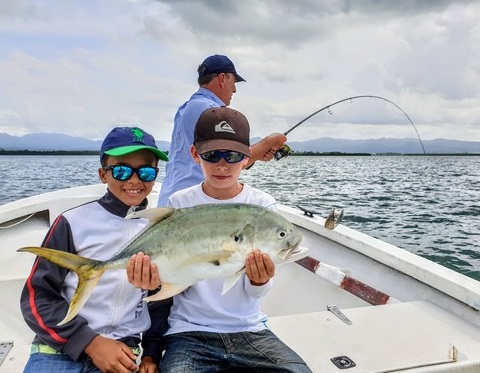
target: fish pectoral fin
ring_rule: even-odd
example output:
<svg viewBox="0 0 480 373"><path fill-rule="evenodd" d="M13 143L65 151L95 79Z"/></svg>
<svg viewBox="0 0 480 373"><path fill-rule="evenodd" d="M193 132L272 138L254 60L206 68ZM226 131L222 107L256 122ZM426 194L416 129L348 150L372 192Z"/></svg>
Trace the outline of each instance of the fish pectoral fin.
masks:
<svg viewBox="0 0 480 373"><path fill-rule="evenodd" d="M239 280L243 273L243 270L241 273L240 271L236 273L236 274L225 279L222 291L222 295L223 295L229 291L237 282Z"/></svg>
<svg viewBox="0 0 480 373"><path fill-rule="evenodd" d="M153 301L157 301L169 298L180 293L185 290L188 286L169 284L171 283L162 283L161 288L161 290L155 294L154 294L143 299L143 300L148 302Z"/></svg>
<svg viewBox="0 0 480 373"><path fill-rule="evenodd" d="M233 251L220 250L222 251L217 251L209 253L206 253L194 256L182 263L182 266L187 266L200 263L209 263L213 265L218 266L226 262L234 253Z"/></svg>
<svg viewBox="0 0 480 373"><path fill-rule="evenodd" d="M169 217L175 212L175 208L151 208L135 212L126 216L126 219L143 218L150 220L150 223L153 224L163 220Z"/></svg>

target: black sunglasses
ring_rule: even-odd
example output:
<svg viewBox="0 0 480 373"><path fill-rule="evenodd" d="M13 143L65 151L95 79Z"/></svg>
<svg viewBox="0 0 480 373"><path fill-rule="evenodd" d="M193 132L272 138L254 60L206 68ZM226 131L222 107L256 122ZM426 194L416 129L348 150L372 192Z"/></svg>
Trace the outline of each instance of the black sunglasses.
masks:
<svg viewBox="0 0 480 373"><path fill-rule="evenodd" d="M146 182L150 182L155 180L157 176L159 169L151 166L144 166L137 168L133 168L129 166L123 165L110 165L108 166L104 166L102 169L106 171L111 170L112 172L112 177L117 180L121 181L125 181L131 178L134 172L137 174L139 179Z"/></svg>
<svg viewBox="0 0 480 373"><path fill-rule="evenodd" d="M216 150L208 152L199 155L204 160L208 162L215 163L219 162L222 158L228 163L237 163L241 161L245 158L245 155L241 153L233 151L228 151L224 152Z"/></svg>

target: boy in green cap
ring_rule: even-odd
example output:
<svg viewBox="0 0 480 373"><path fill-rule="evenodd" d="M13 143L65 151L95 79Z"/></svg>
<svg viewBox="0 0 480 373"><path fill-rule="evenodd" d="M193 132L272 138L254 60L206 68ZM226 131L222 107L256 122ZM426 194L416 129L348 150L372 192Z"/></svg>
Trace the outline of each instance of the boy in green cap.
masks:
<svg viewBox="0 0 480 373"><path fill-rule="evenodd" d="M41 258L37 258L21 295L21 308L25 321L35 334L29 359L23 372L133 372L137 370L136 357L140 351L140 334L150 327L150 319L146 304L143 300L147 292L130 285L123 269L108 271L102 276L87 302L72 320L61 326L57 325L65 316L77 284L76 274ZM100 180L108 186L107 193L98 200L71 209L58 216L43 241L42 246L64 251L99 260L106 260L118 253L126 243L148 223L145 219L124 219L129 213L147 207L147 197L152 190L158 173L158 159L167 161L168 157L158 149L152 136L140 128L132 127L116 127L104 139L100 152L101 166L98 170Z"/></svg>

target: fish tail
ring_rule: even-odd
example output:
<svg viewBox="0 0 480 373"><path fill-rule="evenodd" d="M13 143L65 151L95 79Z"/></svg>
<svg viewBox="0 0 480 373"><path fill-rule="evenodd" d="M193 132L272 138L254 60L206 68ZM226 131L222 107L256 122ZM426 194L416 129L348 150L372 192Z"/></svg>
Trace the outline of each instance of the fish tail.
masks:
<svg viewBox="0 0 480 373"><path fill-rule="evenodd" d="M38 256L46 259L60 266L68 269L76 273L78 277L78 285L76 290L70 303L68 311L65 317L58 325L63 325L75 317L88 299L96 285L106 269L106 266L104 262L84 257L71 253L47 248L37 247L24 247L17 250L19 252L29 252Z"/></svg>

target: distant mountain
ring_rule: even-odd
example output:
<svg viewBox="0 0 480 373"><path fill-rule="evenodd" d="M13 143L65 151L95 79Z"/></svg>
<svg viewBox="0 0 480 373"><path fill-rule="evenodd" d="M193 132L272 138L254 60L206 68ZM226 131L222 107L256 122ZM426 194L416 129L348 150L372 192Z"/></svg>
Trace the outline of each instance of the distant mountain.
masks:
<svg viewBox="0 0 480 373"><path fill-rule="evenodd" d="M410 138L383 138L377 139L355 140L327 138L321 138L302 142L294 142L288 143L292 150L303 152L307 151L318 152L335 152L358 153L423 153L422 145L418 139ZM426 153L480 153L480 142L438 139L428 140L422 142Z"/></svg>
<svg viewBox="0 0 480 373"><path fill-rule="evenodd" d="M327 137L301 142L287 142L293 151L302 152L310 151L315 152L374 153L423 153L422 147L418 139L410 138L389 138L358 140L336 139ZM47 133L39 133L20 136L12 136L5 133L0 133L0 149L13 150L56 151L60 150L71 151L98 151L101 145L101 141L96 141L80 137L76 137L63 134ZM426 153L480 153L480 142L439 139L422 141ZM168 150L171 144L166 141L157 141L157 146L162 150ZM261 138L253 138L252 143L257 142Z"/></svg>
<svg viewBox="0 0 480 373"><path fill-rule="evenodd" d="M0 149L9 150L25 150L54 151L62 150L69 151L97 151L100 149L102 141L98 140L94 141L86 138L70 136L69 135L53 133L38 133L21 136L12 136L5 133L0 133ZM162 150L168 150L171 143L164 141L157 141L156 144Z"/></svg>

